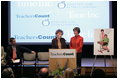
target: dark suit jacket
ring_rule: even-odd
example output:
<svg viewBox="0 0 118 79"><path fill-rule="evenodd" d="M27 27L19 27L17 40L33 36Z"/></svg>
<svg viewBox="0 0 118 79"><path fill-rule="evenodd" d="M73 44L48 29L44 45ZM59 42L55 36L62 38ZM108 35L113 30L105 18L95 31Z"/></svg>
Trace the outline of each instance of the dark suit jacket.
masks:
<svg viewBox="0 0 118 79"><path fill-rule="evenodd" d="M57 49L58 49L58 42L57 38L54 38L52 41L52 48ZM62 50L63 49L66 48L66 40L63 38L60 39L61 45Z"/></svg>
<svg viewBox="0 0 118 79"><path fill-rule="evenodd" d="M21 59L23 55L23 52L27 52L30 53L31 51L31 50L25 47L21 46L16 45L18 46L16 46L16 50L17 58L20 59ZM7 51L6 58L6 59L8 62L9 63L13 62L11 61L13 53L13 50L11 45L10 44L7 48L6 53Z"/></svg>

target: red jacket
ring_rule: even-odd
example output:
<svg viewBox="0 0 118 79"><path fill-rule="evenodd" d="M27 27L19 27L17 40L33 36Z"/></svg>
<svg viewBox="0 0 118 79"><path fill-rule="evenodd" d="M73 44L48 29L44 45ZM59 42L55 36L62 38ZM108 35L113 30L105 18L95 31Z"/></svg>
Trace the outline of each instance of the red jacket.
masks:
<svg viewBox="0 0 118 79"><path fill-rule="evenodd" d="M83 42L83 36L82 38L79 34L78 36L75 36L71 38L70 43L70 49L76 49L77 54L78 53L81 53L82 52Z"/></svg>

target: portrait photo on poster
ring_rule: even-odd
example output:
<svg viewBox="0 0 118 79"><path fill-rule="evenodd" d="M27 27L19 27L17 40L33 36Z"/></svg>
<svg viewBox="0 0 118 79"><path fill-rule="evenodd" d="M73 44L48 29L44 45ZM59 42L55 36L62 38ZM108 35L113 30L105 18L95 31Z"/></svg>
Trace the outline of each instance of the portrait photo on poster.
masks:
<svg viewBox="0 0 118 79"><path fill-rule="evenodd" d="M94 55L114 55L114 29L95 29L94 32Z"/></svg>

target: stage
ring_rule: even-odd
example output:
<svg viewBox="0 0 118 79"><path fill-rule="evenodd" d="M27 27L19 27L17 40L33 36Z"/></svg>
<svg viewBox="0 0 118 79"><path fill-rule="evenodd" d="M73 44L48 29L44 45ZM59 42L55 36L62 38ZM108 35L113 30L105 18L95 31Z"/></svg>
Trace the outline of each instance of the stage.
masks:
<svg viewBox="0 0 118 79"><path fill-rule="evenodd" d="M30 63L26 65L27 64L23 65L20 65L21 69L21 73L20 77L22 74L23 78L24 76L27 77L35 77L35 75L39 72L40 68L46 67L47 68L50 66L48 64L50 63L47 61L39 61L37 65L36 62L33 66L31 63L35 61L24 61ZM105 71L107 76L111 76L115 75L116 77L115 72L117 73L117 59L113 59L113 64L110 58L106 58L106 66L105 68L104 58L97 58L94 66L94 69L101 69ZM91 72L91 70L93 66L94 58L82 58L82 63L81 72L81 76L85 76L89 77Z"/></svg>
<svg viewBox="0 0 118 79"><path fill-rule="evenodd" d="M106 58L106 66L105 68L104 58L97 58L95 63L94 68L96 69L100 68L98 69L103 69L106 73L108 75L113 75L114 74L114 70L115 70L116 73L117 69L116 66L117 68L117 59L113 59L113 64L112 61L110 58ZM91 70L93 66L94 58L83 58L82 61L82 68L81 75L89 75L91 72ZM114 68L116 69L112 69Z"/></svg>

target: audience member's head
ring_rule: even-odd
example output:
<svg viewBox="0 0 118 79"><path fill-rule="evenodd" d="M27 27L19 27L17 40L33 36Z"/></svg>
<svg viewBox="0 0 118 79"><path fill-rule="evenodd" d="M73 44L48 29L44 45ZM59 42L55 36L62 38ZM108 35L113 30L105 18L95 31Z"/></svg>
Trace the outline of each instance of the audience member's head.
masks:
<svg viewBox="0 0 118 79"><path fill-rule="evenodd" d="M64 77L67 78L74 78L74 73L72 69L68 68L65 70Z"/></svg>
<svg viewBox="0 0 118 79"><path fill-rule="evenodd" d="M95 78L104 78L105 76L105 72L101 69L95 69L93 72L92 77Z"/></svg>
<svg viewBox="0 0 118 79"><path fill-rule="evenodd" d="M2 71L1 76L3 78L14 78L14 76L13 72L11 68L6 68Z"/></svg>
<svg viewBox="0 0 118 79"><path fill-rule="evenodd" d="M15 38L10 38L10 44L12 45L16 45L16 41Z"/></svg>
<svg viewBox="0 0 118 79"><path fill-rule="evenodd" d="M48 68L41 68L39 72L39 77L43 78L47 78L48 76Z"/></svg>

